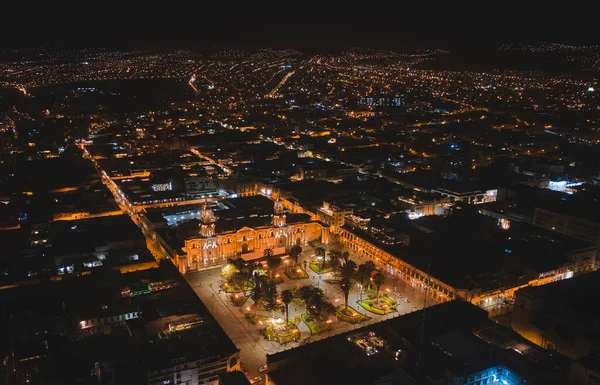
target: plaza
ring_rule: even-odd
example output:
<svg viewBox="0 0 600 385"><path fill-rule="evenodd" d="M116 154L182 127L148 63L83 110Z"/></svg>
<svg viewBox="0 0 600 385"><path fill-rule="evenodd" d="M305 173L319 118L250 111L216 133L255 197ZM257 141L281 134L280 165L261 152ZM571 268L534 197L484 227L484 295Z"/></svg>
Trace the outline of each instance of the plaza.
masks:
<svg viewBox="0 0 600 385"><path fill-rule="evenodd" d="M286 290L296 292L301 288L309 285L322 290L323 300L332 304L336 309L328 318L324 325L316 329L306 318L306 306L296 294L290 304L288 318L293 325L292 329L281 334L292 333L289 338L274 338L272 330L282 329L285 318L285 312L270 310L261 310L261 306L255 308L253 299L243 293L223 290L224 279L221 268L217 268L186 274L185 277L193 289L239 349L241 360L248 369L250 378L260 375L259 367L265 363L267 354L273 354L299 345L308 343L414 311L436 304L430 297L426 300L422 294L396 277L385 274L385 280L379 291L380 303L394 304L394 309L380 313L367 310L364 305L364 301L368 300L370 294L373 300L375 288L369 290L365 289L361 295L360 282L354 282L348 296L348 305L350 313L340 313L344 308L344 296L340 288L339 279L334 272L318 274L308 266L317 260L314 248L307 246L298 258L298 268L303 272L293 279L284 274L284 270L294 263L288 257L273 274L278 276L277 290L279 294ZM350 255L350 259L358 265L367 261L356 255ZM341 245L331 245L330 250L342 249ZM384 272L383 266L376 266L376 271Z"/></svg>

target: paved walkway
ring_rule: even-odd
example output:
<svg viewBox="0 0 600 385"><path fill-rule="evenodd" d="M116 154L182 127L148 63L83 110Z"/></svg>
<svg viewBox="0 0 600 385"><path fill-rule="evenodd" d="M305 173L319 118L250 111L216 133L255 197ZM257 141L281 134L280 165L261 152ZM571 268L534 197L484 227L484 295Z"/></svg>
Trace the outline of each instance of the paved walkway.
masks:
<svg viewBox="0 0 600 385"><path fill-rule="evenodd" d="M357 303L360 298L360 289L358 284L354 285L349 297L349 306L370 317L370 319L360 324L352 324L337 320L336 316L331 316L332 323L330 330L315 336L311 336L309 328L301 321L298 326L301 332L300 341L283 345L273 342L267 341L261 334L258 327L250 322L245 316L252 303L250 299L241 307L235 307L230 301L224 291L219 290L222 279L219 268L192 273L187 273L185 277L191 286L230 338L240 350L241 359L251 373L248 377L252 378L260 374L258 368L266 362L266 355L295 347L302 343L315 341L408 313L422 308L424 303L424 296L414 288L396 278L386 274L386 281L379 292L387 293L398 302L398 311L384 316L372 314L361 307ZM287 264L283 264L278 273L285 279L278 287L278 292L288 289L292 290L308 284L322 288L328 300L336 306L343 304L344 299L342 293L337 284L325 283L326 279L334 276L326 274L320 276L308 268L307 273L309 278L300 280L290 280L282 271ZM289 306L289 318L299 316L305 312L304 306L299 306L292 302ZM311 261L312 249L304 250L298 261L303 268L305 259L308 265ZM359 264L365 261L352 254L352 259ZM257 311L257 314L271 317L273 313ZM433 300L428 299L426 305L430 306L434 304ZM284 317L281 313L275 314Z"/></svg>

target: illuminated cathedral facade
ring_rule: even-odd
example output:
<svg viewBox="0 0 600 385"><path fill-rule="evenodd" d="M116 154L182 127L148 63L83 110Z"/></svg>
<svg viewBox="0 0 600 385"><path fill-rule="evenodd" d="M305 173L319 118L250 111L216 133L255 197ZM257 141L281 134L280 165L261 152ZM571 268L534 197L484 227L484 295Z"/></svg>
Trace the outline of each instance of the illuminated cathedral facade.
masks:
<svg viewBox="0 0 600 385"><path fill-rule="evenodd" d="M274 210L269 221L258 222L248 217L248 224L238 229L227 229L219 230L219 219L214 214L210 206L205 204L202 209L198 234L184 240L183 254L176 257L176 263L181 273L202 269L225 264L230 258L242 258L247 261L258 260L262 257L266 248L273 249L275 255L285 256L293 245L305 246L310 241L328 242L329 231L327 226L305 214L285 214L283 200L278 196L274 202Z"/></svg>

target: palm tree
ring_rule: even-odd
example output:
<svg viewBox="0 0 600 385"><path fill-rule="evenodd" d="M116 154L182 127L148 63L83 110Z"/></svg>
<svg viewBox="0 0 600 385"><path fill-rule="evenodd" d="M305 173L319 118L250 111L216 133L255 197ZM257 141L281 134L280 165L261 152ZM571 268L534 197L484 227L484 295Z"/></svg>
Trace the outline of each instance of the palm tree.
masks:
<svg viewBox="0 0 600 385"><path fill-rule="evenodd" d="M348 312L348 299L350 291L352 287L352 283L349 278L344 278L340 281L339 285L340 289L342 292L344 296L345 305L345 309L346 315Z"/></svg>
<svg viewBox="0 0 600 385"><path fill-rule="evenodd" d="M290 256L294 259L296 267L298 264L298 259L302 252L302 250L301 246L297 245L293 245L290 251Z"/></svg>
<svg viewBox="0 0 600 385"><path fill-rule="evenodd" d="M305 306L308 314L309 304L311 299L313 295L313 291L314 287L310 285L306 285L299 288L298 291L300 298L305 302Z"/></svg>
<svg viewBox="0 0 600 385"><path fill-rule="evenodd" d="M365 264L360 264L357 269L357 274L360 280L361 287L362 287L366 273Z"/></svg>
<svg viewBox="0 0 600 385"><path fill-rule="evenodd" d="M352 261L353 260L349 260L342 266L341 271L342 277L345 278L350 279L353 275L355 272L357 267L356 262Z"/></svg>
<svg viewBox="0 0 600 385"><path fill-rule="evenodd" d="M329 253L330 259L331 268L336 269L339 267L340 263L341 255L340 251L336 250L331 250Z"/></svg>
<svg viewBox="0 0 600 385"><path fill-rule="evenodd" d="M369 290L371 288L371 284L370 281L371 275L376 269L376 268L375 264L371 261L367 261L364 265L365 265L366 279L367 277L368 286Z"/></svg>
<svg viewBox="0 0 600 385"><path fill-rule="evenodd" d="M385 281L385 276L380 272L378 272L374 275L373 280L376 287L377 293L377 298L379 298L379 292L381 287Z"/></svg>
<svg viewBox="0 0 600 385"><path fill-rule="evenodd" d="M268 258L273 256L273 249L271 248L265 248L263 252L263 257Z"/></svg>
<svg viewBox="0 0 600 385"><path fill-rule="evenodd" d="M283 303L284 303L286 312L286 323L290 322L289 321L289 305L293 300L294 295L293 294L291 290L287 289L282 291L280 296Z"/></svg>
<svg viewBox="0 0 600 385"><path fill-rule="evenodd" d="M360 289L361 301L362 299L363 287L364 279L366 275L366 268L365 264L360 264L357 269L357 274L360 279Z"/></svg>
<svg viewBox="0 0 600 385"><path fill-rule="evenodd" d="M342 253L341 258L343 259L344 263L347 263L349 259L350 256L348 252L347 251Z"/></svg>
<svg viewBox="0 0 600 385"><path fill-rule="evenodd" d="M308 307L307 307L309 315L316 315L320 313L321 307L325 301L323 300L324 294L322 289L316 287L310 286L310 295L308 299Z"/></svg>

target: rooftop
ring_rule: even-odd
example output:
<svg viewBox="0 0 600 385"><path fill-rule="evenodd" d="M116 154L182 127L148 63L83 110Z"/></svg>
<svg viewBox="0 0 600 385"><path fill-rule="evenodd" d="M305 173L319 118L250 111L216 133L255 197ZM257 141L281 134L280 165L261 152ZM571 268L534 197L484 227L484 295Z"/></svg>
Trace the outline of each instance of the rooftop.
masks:
<svg viewBox="0 0 600 385"><path fill-rule="evenodd" d="M60 356L68 360L75 351L79 357L87 357L93 369L93 362L108 360L118 364L132 360L140 363L141 374L172 366L172 360L183 358L188 361L213 357L227 357L235 353L237 349L187 283L170 263L166 262L158 268L126 274L108 271L98 272L82 277L66 278L60 281L47 282L3 291L3 311L0 317L0 324L4 332L0 334L0 346L15 340L21 345L49 339L50 345L46 348L53 352L60 347L53 344L55 336L64 335L78 342L68 343L62 347ZM90 329L79 329L80 321L103 318L107 319L137 311L140 317L125 322L112 324L110 337L103 337L104 333L89 332ZM188 327L177 328L166 334L163 329L177 320L188 320L193 318L203 320ZM129 297L122 294L125 288L137 288L143 286L148 288ZM118 352L124 350L129 354L111 354L107 357L107 352Z"/></svg>
<svg viewBox="0 0 600 385"><path fill-rule="evenodd" d="M373 383L379 380L398 378L399 370L424 384L435 382L435 378L449 375L464 376L498 365L506 366L533 384L560 383L569 363L553 357L524 340L511 330L496 326L488 319L484 311L466 302L453 301L428 308L424 311L412 313L295 348L267 356L268 374L278 385L348 383ZM374 337L379 345L375 353L368 355L356 345L357 338L368 339ZM514 356L516 346L531 354L536 354L536 362L522 354ZM553 373L556 379L547 382L546 373L554 371L557 365L561 370ZM420 375L417 369L421 346L423 350ZM477 336L482 330L486 331L487 341ZM504 341L502 346L494 341ZM305 367L312 367L309 372ZM425 326L421 327L424 318Z"/></svg>
<svg viewBox="0 0 600 385"><path fill-rule="evenodd" d="M467 289L478 287L483 291L513 284L526 283L540 274L571 262L571 252L593 248L593 244L523 223L513 222L508 230L501 229L495 219L478 214L474 208L468 207L457 211L449 217L427 216L412 221L391 219L379 221L396 231L410 237L409 246L388 246L378 242L366 232L349 228L353 232L372 241L398 258L428 273L453 287Z"/></svg>

